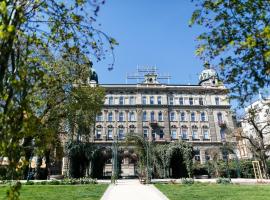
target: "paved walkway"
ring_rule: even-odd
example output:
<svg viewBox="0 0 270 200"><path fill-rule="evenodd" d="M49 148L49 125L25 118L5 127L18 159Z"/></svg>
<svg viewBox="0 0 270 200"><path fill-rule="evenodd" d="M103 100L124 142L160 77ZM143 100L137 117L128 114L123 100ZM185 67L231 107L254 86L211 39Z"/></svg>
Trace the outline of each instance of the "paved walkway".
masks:
<svg viewBox="0 0 270 200"><path fill-rule="evenodd" d="M168 198L164 195L156 188L152 185L146 185L140 184L138 180L118 180L117 184L114 185L110 185L106 191L101 199L102 200L168 200Z"/></svg>

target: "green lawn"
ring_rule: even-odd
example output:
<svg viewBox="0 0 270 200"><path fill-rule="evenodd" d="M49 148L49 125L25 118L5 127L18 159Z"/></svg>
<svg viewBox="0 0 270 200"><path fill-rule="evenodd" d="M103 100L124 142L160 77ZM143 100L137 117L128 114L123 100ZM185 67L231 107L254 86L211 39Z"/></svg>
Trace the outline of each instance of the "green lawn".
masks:
<svg viewBox="0 0 270 200"><path fill-rule="evenodd" d="M89 185L23 185L21 191L21 200L99 200L105 191L107 189L108 185L102 184L91 184ZM4 199L7 187L0 186L0 200Z"/></svg>
<svg viewBox="0 0 270 200"><path fill-rule="evenodd" d="M227 185L207 184L182 185L180 184L156 184L155 186L164 194L171 200L270 200L270 185L230 185L232 184Z"/></svg>

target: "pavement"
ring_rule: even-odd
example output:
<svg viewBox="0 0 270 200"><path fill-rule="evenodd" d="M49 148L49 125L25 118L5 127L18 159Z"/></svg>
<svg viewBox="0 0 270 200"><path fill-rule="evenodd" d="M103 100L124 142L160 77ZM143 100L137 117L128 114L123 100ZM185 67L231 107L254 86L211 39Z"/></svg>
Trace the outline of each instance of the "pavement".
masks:
<svg viewBox="0 0 270 200"><path fill-rule="evenodd" d="M111 184L106 191L101 199L102 200L169 200L165 195L158 190L155 186L151 185L146 185L140 184L139 180L133 179L134 180L130 180L126 179L128 180L118 180L116 184Z"/></svg>

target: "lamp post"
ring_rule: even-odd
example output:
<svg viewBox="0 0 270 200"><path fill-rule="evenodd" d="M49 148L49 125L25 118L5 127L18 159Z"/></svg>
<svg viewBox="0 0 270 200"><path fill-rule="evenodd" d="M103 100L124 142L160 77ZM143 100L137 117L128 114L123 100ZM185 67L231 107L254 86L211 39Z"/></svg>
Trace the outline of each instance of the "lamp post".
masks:
<svg viewBox="0 0 270 200"><path fill-rule="evenodd" d="M225 144L226 144L226 142L224 139L222 143L223 145L223 150L225 154L226 160L226 170L227 178L230 178L229 168L228 170L229 167L228 164L228 152L227 148Z"/></svg>
<svg viewBox="0 0 270 200"><path fill-rule="evenodd" d="M118 176L118 147L117 149L118 142L118 138L119 137L115 136L113 141L112 148L112 161L113 159L112 164L112 170L111 183L115 184L116 182L116 180Z"/></svg>

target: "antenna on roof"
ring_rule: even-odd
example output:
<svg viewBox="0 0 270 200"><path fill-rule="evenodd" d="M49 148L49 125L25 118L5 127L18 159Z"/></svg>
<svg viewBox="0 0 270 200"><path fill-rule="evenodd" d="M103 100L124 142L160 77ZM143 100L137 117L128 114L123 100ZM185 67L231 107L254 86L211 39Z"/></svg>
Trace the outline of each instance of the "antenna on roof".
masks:
<svg viewBox="0 0 270 200"><path fill-rule="evenodd" d="M138 66L137 64L137 69L135 73L131 73L126 75L126 80L130 79L131 80L137 80L137 82L138 84L140 80L144 80L147 74L148 75L152 75L156 77L156 79L161 80L167 80L168 83L168 85L171 78L171 77L168 73L166 74L161 74L157 72L158 70L159 69L155 66Z"/></svg>

